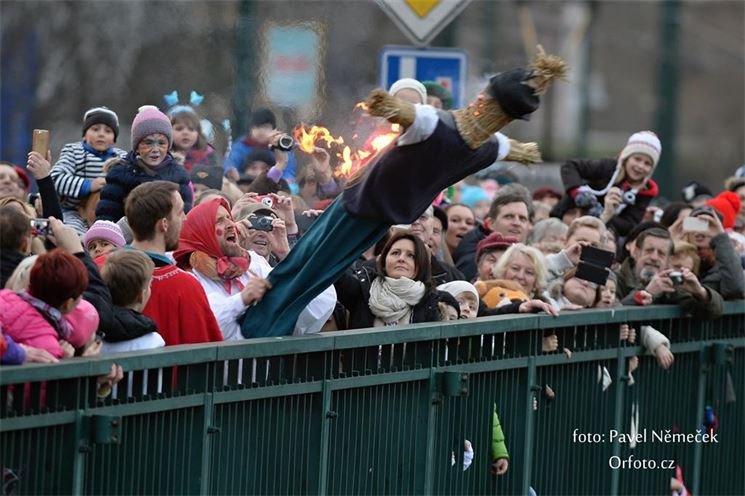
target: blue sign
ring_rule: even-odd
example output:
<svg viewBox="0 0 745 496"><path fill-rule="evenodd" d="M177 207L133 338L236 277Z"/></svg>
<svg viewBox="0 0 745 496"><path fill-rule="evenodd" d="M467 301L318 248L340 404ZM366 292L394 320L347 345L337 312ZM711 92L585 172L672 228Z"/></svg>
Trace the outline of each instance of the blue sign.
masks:
<svg viewBox="0 0 745 496"><path fill-rule="evenodd" d="M440 84L450 91L453 97L454 108L462 107L465 103L465 92L468 56L463 50L438 48L432 49L420 49L397 46L386 46L381 50L380 67L380 83L386 90L397 80L403 78L411 78L421 81L434 81Z"/></svg>

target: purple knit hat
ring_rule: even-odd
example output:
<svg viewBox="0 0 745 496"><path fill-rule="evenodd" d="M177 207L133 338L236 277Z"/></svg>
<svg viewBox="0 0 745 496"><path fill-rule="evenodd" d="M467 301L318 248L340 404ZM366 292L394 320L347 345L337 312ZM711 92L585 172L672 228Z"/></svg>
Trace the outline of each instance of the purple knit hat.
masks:
<svg viewBox="0 0 745 496"><path fill-rule="evenodd" d="M133 121L131 129L131 135L132 149L135 150L141 141L148 135L157 133L162 134L167 137L169 149L171 148L172 142L172 126L169 118L156 107L152 105L146 105L139 108L138 112Z"/></svg>
<svg viewBox="0 0 745 496"><path fill-rule="evenodd" d="M126 242L121 229L116 223L109 221L101 220L97 220L86 233L84 237L84 245L87 251L90 242L94 240L105 240L120 248L124 246Z"/></svg>

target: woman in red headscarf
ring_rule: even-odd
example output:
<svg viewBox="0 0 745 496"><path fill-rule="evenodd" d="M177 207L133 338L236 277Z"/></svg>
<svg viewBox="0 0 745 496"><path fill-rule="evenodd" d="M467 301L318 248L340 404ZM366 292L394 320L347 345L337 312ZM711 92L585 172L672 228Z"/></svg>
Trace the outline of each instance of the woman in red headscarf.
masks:
<svg viewBox="0 0 745 496"><path fill-rule="evenodd" d="M237 319L245 312L246 308L260 301L269 286L266 278L272 268L264 258L252 252L244 250L238 243L239 233L232 216L228 202L222 198L215 198L192 209L187 216L179 240L179 247L173 254L179 267L191 271L203 287L212 310L217 320L225 340L237 340L242 338ZM296 322L294 335L318 332L334 309L336 294L332 285L309 303Z"/></svg>

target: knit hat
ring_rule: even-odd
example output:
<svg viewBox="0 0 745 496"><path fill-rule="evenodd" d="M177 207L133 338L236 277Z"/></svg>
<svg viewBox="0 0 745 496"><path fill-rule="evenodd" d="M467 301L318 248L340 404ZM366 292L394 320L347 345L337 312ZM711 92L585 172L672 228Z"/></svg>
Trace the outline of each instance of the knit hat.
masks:
<svg viewBox="0 0 745 496"><path fill-rule="evenodd" d="M120 229L127 244L131 244L134 240L134 236L128 221L127 217L123 217L116 222Z"/></svg>
<svg viewBox="0 0 745 496"><path fill-rule="evenodd" d="M535 190L532 195L532 199L535 201L542 201L546 197L553 197L558 199L562 199L562 194L558 191L550 187L542 187Z"/></svg>
<svg viewBox="0 0 745 496"><path fill-rule="evenodd" d="M479 186L474 186L471 185L467 186L463 186L461 190L460 201L462 203L470 208L475 207L477 203L484 201L490 201L491 199L487 193Z"/></svg>
<svg viewBox="0 0 745 496"><path fill-rule="evenodd" d="M172 144L172 126L169 118L156 107L152 105L146 105L139 108L138 112L133 121L131 131L132 149L137 149L139 144L146 136L157 133L167 137L169 150Z"/></svg>
<svg viewBox="0 0 745 496"><path fill-rule="evenodd" d="M85 134L89 128L96 124L104 124L113 130L114 134L114 141L115 143L119 133L119 120L117 114L113 111L103 106L99 107L95 107L90 109L85 112L83 120L84 121L82 134L85 135Z"/></svg>
<svg viewBox="0 0 745 496"><path fill-rule="evenodd" d="M736 193L729 191L725 191L711 199L706 201L706 205L710 206L717 210L722 216L722 224L725 229L732 229L735 224L736 217L741 208L741 201L739 197Z"/></svg>
<svg viewBox="0 0 745 496"><path fill-rule="evenodd" d="M265 108L259 108L252 113L250 123L250 127L257 127L262 126L267 124L271 125L272 129L276 129L276 117L274 113L270 110Z"/></svg>
<svg viewBox="0 0 745 496"><path fill-rule="evenodd" d="M456 297L463 292L467 292L473 295L478 302L479 296L478 292L472 284L466 281L457 280L446 283L439 285L436 289L440 291L446 292L450 294L454 297Z"/></svg>
<svg viewBox="0 0 745 496"><path fill-rule="evenodd" d="M424 81L422 84L424 85L426 92L427 96L432 96L440 99L442 103L443 110L450 110L453 104L453 100L451 92L444 87L438 83L434 81Z"/></svg>
<svg viewBox="0 0 745 496"><path fill-rule="evenodd" d="M92 334L96 332L98 328L100 319L97 311L93 305L82 298L77 306L69 313L63 316L73 330L66 340L74 347L79 348L85 345L90 339Z"/></svg>
<svg viewBox="0 0 745 496"><path fill-rule="evenodd" d="M542 47L538 46L538 51L530 66L524 69L515 69L498 74L490 79L488 86L478 97L465 108L453 112L459 134L471 149L476 149L491 138L493 134L515 119L527 120L530 114L539 107L539 95L543 93L554 79L564 79L568 68L562 58L546 54Z"/></svg>
<svg viewBox="0 0 745 496"><path fill-rule="evenodd" d="M120 248L126 244L124 236L120 227L114 222L103 220L97 220L84 235L84 245L87 249L90 242L94 240L105 240Z"/></svg>
<svg viewBox="0 0 745 496"><path fill-rule="evenodd" d="M702 196L711 197L713 195L710 189L704 185L694 181L690 181L681 191L681 196L685 202L690 203Z"/></svg>
<svg viewBox="0 0 745 496"><path fill-rule="evenodd" d="M483 239L477 244L476 256L475 260L478 261L480 258L482 253L486 250L506 249L520 241L516 238L511 236L503 236L501 233L493 232Z"/></svg>
<svg viewBox="0 0 745 496"><path fill-rule="evenodd" d="M222 189L223 179L223 168L219 166L213 166L200 164L198 165L194 165L191 171L191 177L192 183L203 185L211 189L220 190Z"/></svg>
<svg viewBox="0 0 745 496"><path fill-rule="evenodd" d="M393 83L389 89L388 93L393 96L398 92L404 89L411 89L417 92L421 99L420 103L425 104L427 103L427 90L424 85L420 82L414 79L410 78L402 78Z"/></svg>
<svg viewBox="0 0 745 496"><path fill-rule="evenodd" d="M619 158L619 164L623 163L629 156L635 153L640 153L649 156L653 162L652 171L657 166L661 153L661 144L659 139L656 134L650 131L642 131L633 134L629 139L627 143L621 152Z"/></svg>

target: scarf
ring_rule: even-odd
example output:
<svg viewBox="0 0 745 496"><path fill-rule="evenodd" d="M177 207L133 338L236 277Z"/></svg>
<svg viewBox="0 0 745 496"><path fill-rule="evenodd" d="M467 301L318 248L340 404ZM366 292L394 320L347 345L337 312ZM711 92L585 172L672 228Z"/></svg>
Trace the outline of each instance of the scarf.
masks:
<svg viewBox="0 0 745 496"><path fill-rule="evenodd" d="M103 151L99 151L95 149L90 145L87 142L83 141L82 144L84 150L89 153L99 158L104 161L108 159L113 158L118 156L117 152L114 149L114 147L111 147Z"/></svg>
<svg viewBox="0 0 745 496"><path fill-rule="evenodd" d="M55 328L61 339L68 340L72 332L72 328L69 323L58 309L51 306L45 302L35 297L24 290L24 291L17 293L18 296L29 304L35 309Z"/></svg>
<svg viewBox="0 0 745 496"><path fill-rule="evenodd" d="M195 269L210 279L222 282L224 288L228 294L232 294L231 290L234 283L242 289L243 287L238 278L249 269L249 259L244 252L241 256L233 257L226 256L221 250L215 229L218 208L223 206L230 216L230 205L222 198L217 198L203 203L192 209L186 217L180 236L178 248L173 254L178 266L184 270Z"/></svg>
<svg viewBox="0 0 745 496"><path fill-rule="evenodd" d="M422 282L403 277L397 279L382 276L375 279L371 285L370 296L368 304L372 313L386 325L396 325L412 313L412 307L420 302L426 291L426 287Z"/></svg>
<svg viewBox="0 0 745 496"><path fill-rule="evenodd" d="M214 258L206 253L199 251L195 251L190 254L189 259L189 263L193 269L197 270L208 278L222 283L224 288L228 294L232 294L231 290L234 283L240 292L245 286L239 279L247 270L249 265L247 258L237 257L226 257Z"/></svg>

